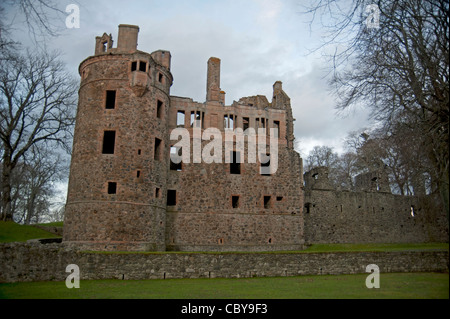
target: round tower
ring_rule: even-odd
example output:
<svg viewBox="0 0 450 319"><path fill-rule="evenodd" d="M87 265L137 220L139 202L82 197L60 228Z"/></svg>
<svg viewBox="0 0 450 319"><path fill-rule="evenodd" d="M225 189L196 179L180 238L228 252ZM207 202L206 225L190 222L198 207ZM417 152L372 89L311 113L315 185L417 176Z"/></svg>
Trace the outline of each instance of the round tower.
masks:
<svg viewBox="0 0 450 319"><path fill-rule="evenodd" d="M166 183L168 168L169 140L167 119L170 100L169 95L173 79L170 70L170 51L156 51L151 54L137 50L138 27L130 25L119 25L117 48L113 48L111 34L96 38L95 55L84 60L79 67L81 79L66 208L65 215L63 242L74 243L86 249L101 250L165 250Z"/></svg>

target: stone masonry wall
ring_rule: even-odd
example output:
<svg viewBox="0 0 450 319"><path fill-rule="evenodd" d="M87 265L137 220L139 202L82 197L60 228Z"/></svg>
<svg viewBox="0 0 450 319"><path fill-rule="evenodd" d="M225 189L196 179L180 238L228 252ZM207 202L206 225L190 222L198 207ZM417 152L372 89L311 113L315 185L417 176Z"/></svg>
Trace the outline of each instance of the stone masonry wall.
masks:
<svg viewBox="0 0 450 319"><path fill-rule="evenodd" d="M330 253L187 253L91 253L72 250L63 244L8 243L0 245L0 282L49 281L64 281L69 274L65 272L67 265L74 264L79 266L81 280L113 279L135 280L154 279L185 278L233 278L335 274L348 274L365 273L366 266L370 264L378 265L381 273L396 272L448 272L449 251L362 252Z"/></svg>

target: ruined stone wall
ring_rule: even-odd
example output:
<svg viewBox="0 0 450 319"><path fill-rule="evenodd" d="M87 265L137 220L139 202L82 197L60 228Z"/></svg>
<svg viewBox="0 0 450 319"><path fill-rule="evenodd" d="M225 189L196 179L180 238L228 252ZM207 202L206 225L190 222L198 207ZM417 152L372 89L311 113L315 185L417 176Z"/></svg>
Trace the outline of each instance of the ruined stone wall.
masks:
<svg viewBox="0 0 450 319"><path fill-rule="evenodd" d="M365 273L367 264L375 264L379 266L381 274L392 272L448 272L448 250L436 251L369 252L327 253L205 253L126 253L91 253L71 250L60 244L7 243L0 245L0 282L51 281L60 281L63 286L67 276L66 267L70 264L79 265L81 289L85 280L114 279L136 280L184 278L236 278L286 276Z"/></svg>
<svg viewBox="0 0 450 319"><path fill-rule="evenodd" d="M438 200L433 196L421 197L395 195L388 192L377 191L373 188L366 188L374 191L339 191L332 189L327 179L326 170L320 169L305 174L305 207L304 211L305 229L305 241L310 244L315 243L412 243L435 242L448 242L449 238L448 231L448 222L443 209L437 204ZM373 179L369 178L366 183L371 183Z"/></svg>
<svg viewBox="0 0 450 319"><path fill-rule="evenodd" d="M303 248L303 235L301 158L288 144L287 134L288 128L286 105L281 109L272 109L266 97L259 96L242 99L229 107L213 102L201 104L186 98L172 97L169 119L169 128L183 127L189 129L191 138L190 145L193 153L194 136L190 113L199 114L201 132L212 127L221 131L222 145L220 163L192 163L193 157L191 153L190 163L183 163L179 169L170 171L167 188L176 191L176 205L167 209L166 247L172 250L200 250L237 251L246 250L260 251L267 250L294 250ZM278 165L276 172L268 176L259 174L261 165L258 157L255 163L249 163L247 136L239 174L230 173L230 165L225 162L225 116L232 116L233 122L231 129L242 128L256 128L264 126L268 137L270 128L277 128L279 133L277 161ZM177 123L177 114L181 111L185 116L185 123ZM233 208L233 197L238 199L238 204ZM210 141L201 142L202 150ZM231 149L239 151L235 144Z"/></svg>

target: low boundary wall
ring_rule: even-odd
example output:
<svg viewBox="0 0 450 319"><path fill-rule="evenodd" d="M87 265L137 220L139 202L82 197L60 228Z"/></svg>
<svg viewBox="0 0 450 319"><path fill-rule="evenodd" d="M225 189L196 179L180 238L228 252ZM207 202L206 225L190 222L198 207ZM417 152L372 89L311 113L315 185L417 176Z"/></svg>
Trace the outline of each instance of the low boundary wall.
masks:
<svg viewBox="0 0 450 319"><path fill-rule="evenodd" d="M17 243L0 244L0 282L47 281L64 281L69 274L65 272L68 264L75 264L79 266L81 280L108 279L140 280L147 279L196 278L235 278L288 276L330 274L348 274L365 273L367 264L377 264L381 273L396 272L449 272L449 250L423 251L376 252L294 253L157 253L107 253L85 252L73 250L61 244Z"/></svg>

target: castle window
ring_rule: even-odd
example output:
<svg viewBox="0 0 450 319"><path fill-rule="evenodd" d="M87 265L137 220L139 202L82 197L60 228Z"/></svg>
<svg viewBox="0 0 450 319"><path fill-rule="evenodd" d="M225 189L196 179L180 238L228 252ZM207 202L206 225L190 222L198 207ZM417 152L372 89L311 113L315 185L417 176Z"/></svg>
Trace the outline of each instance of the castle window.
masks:
<svg viewBox="0 0 450 319"><path fill-rule="evenodd" d="M202 114L204 117L204 112L196 111L192 111L191 114L191 121L190 123L191 127L194 127L194 123L195 123L195 127L203 127L202 120Z"/></svg>
<svg viewBox="0 0 450 319"><path fill-rule="evenodd" d="M164 74L160 73L158 75L158 80L161 84L163 81L163 75Z"/></svg>
<svg viewBox="0 0 450 319"><path fill-rule="evenodd" d="M283 197L281 196L277 196L276 199L278 202L282 201L283 199Z"/></svg>
<svg viewBox="0 0 450 319"><path fill-rule="evenodd" d="M163 108L163 102L159 100L157 100L157 118L162 118Z"/></svg>
<svg viewBox="0 0 450 319"><path fill-rule="evenodd" d="M116 98L116 91L114 90L107 90L106 93L106 97L105 108L108 109L113 109L115 108Z"/></svg>
<svg viewBox="0 0 450 319"><path fill-rule="evenodd" d="M155 198L160 198L160 188L156 188L155 191Z"/></svg>
<svg viewBox="0 0 450 319"><path fill-rule="evenodd" d="M180 158L182 155L182 150L183 149L172 146L170 149L170 158L171 156L170 165L170 170L175 171L182 171L182 163L174 163L172 160L172 153L174 157L178 155Z"/></svg>
<svg viewBox="0 0 450 319"><path fill-rule="evenodd" d="M140 61L139 66L139 71L146 72L146 68L147 64L146 62Z"/></svg>
<svg viewBox="0 0 450 319"><path fill-rule="evenodd" d="M227 128L229 129L233 129L234 127L234 116L232 115L225 115L224 118L224 128L227 129Z"/></svg>
<svg viewBox="0 0 450 319"><path fill-rule="evenodd" d="M102 152L104 154L114 154L115 148L115 140L116 132L114 131L105 131L104 134Z"/></svg>
<svg viewBox="0 0 450 319"><path fill-rule="evenodd" d="M239 208L239 198L241 197L237 196L232 196L232 207L235 208Z"/></svg>
<svg viewBox="0 0 450 319"><path fill-rule="evenodd" d="M177 127L184 127L185 125L185 112L183 111L178 111L177 114L177 124L176 122Z"/></svg>
<svg viewBox="0 0 450 319"><path fill-rule="evenodd" d="M243 131L246 131L249 127L249 122L250 122L248 117L243 117Z"/></svg>
<svg viewBox="0 0 450 319"><path fill-rule="evenodd" d="M277 137L280 137L280 122L278 121L273 121L273 125L277 134Z"/></svg>
<svg viewBox="0 0 450 319"><path fill-rule="evenodd" d="M264 176L269 176L271 175L270 168L270 154L269 154L264 155L266 156L262 155L262 159L260 165L260 174Z"/></svg>
<svg viewBox="0 0 450 319"><path fill-rule="evenodd" d="M232 162L230 164L230 174L241 174L240 157L240 153L238 152L232 151L230 155L231 155Z"/></svg>
<svg viewBox="0 0 450 319"><path fill-rule="evenodd" d="M131 64L131 70L132 72L137 70L137 61L133 61Z"/></svg>
<svg viewBox="0 0 450 319"><path fill-rule="evenodd" d="M108 194L116 194L117 190L117 183L115 182L108 182Z"/></svg>
<svg viewBox="0 0 450 319"><path fill-rule="evenodd" d="M167 206L176 206L177 202L176 195L176 190L168 190L167 193Z"/></svg>
<svg viewBox="0 0 450 319"><path fill-rule="evenodd" d="M271 196L264 196L264 208L267 209L271 208L272 206L271 200Z"/></svg>
<svg viewBox="0 0 450 319"><path fill-rule="evenodd" d="M304 208L305 206L306 212L306 214L309 214L310 212L311 207L311 203L305 203Z"/></svg>
<svg viewBox="0 0 450 319"><path fill-rule="evenodd" d="M155 138L154 156L154 160L158 160L159 162L160 158L161 148L161 142L163 141L159 140L161 139Z"/></svg>
<svg viewBox="0 0 450 319"><path fill-rule="evenodd" d="M136 176L138 178L140 178L141 174L141 171L138 170Z"/></svg>

